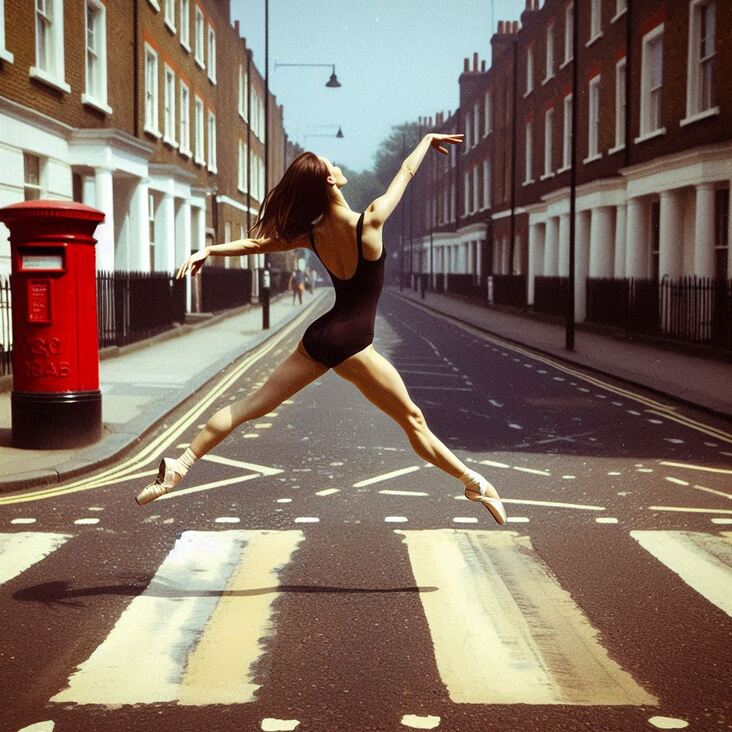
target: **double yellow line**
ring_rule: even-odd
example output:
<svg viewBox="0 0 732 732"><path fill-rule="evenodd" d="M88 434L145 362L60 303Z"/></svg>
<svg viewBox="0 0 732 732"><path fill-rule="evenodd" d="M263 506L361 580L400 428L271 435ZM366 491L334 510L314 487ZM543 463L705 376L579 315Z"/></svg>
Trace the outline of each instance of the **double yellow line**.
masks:
<svg viewBox="0 0 732 732"><path fill-rule="evenodd" d="M201 400L197 402L156 438L138 452L125 460L93 476L60 486L0 497L0 506L42 500L101 487L128 478L134 477L134 473L159 459L160 455L184 433L209 407L218 398L224 393L251 367L269 353L295 330L305 318L310 308L296 317L252 353L234 365L232 371L220 379Z"/></svg>
<svg viewBox="0 0 732 732"><path fill-rule="evenodd" d="M610 384L598 378L568 366L564 363L547 357L493 335L450 316L436 311L401 295L400 298L434 316L457 325L472 334L501 347L552 367L585 382L644 405L647 413L656 415L703 433L721 441L732 444L732 434L677 413L675 407L644 396L627 389Z"/></svg>

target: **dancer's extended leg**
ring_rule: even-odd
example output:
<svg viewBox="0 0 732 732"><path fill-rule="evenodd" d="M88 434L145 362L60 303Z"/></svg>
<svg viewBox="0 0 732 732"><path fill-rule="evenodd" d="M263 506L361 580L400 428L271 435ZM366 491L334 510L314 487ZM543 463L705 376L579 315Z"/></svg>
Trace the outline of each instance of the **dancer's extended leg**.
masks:
<svg viewBox="0 0 732 732"><path fill-rule="evenodd" d="M395 367L370 345L333 369L338 375L355 384L365 397L399 424L405 432L415 452L422 458L451 475L461 480L466 486L466 495L469 499L482 501L499 523L505 523L505 513L496 490L483 476L467 467L455 454L431 432L421 410L410 397L402 379Z"/></svg>
<svg viewBox="0 0 732 732"><path fill-rule="evenodd" d="M219 410L210 418L185 451L178 459L164 458L161 462L159 474L155 482L147 486L137 497L137 503L144 504L171 490L187 472L194 462L208 452L231 433L238 426L245 422L262 416L271 411L288 398L326 372L328 368L314 361L296 350L277 366L262 386L255 392Z"/></svg>

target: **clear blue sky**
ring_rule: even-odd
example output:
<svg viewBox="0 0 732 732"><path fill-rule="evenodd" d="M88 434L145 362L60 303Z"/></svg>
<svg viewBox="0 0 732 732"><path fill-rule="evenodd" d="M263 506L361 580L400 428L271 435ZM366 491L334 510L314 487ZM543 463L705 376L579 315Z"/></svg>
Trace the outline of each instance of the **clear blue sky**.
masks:
<svg viewBox="0 0 732 732"><path fill-rule="evenodd" d="M465 59L475 52L490 65L489 40L498 20L518 20L526 0L361 0L269 0L269 40L270 89L285 110L285 127L290 138L337 163L358 171L371 168L374 153L393 125L455 109L459 101L458 79ZM232 21L238 19L257 68L264 74L264 0L231 0ZM274 63L335 63L337 77L343 86L334 90L324 86L332 70L325 67L287 67L275 69ZM340 124L345 138L303 137L306 133L334 134Z"/></svg>

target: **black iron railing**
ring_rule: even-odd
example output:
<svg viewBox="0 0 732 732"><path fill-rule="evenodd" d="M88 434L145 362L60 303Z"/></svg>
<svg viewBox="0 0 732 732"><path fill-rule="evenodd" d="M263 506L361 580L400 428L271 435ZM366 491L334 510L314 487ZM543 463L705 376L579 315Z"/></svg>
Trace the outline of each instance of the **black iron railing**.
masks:
<svg viewBox="0 0 732 732"><path fill-rule="evenodd" d="M201 271L201 311L206 312L215 312L248 304L251 302L252 292L252 269L230 269L206 265Z"/></svg>
<svg viewBox="0 0 732 732"><path fill-rule="evenodd" d="M521 307L525 306L527 302L527 279L526 275L492 275L492 299L494 303L499 304Z"/></svg>
<svg viewBox="0 0 732 732"><path fill-rule="evenodd" d="M564 315L566 311L566 306L569 289L569 279L565 277L551 277L541 276L535 278L534 305L534 311L554 315Z"/></svg>
<svg viewBox="0 0 732 732"><path fill-rule="evenodd" d="M474 274L470 274L446 273L446 288L449 293L459 295L480 301L485 302L487 297L486 282L484 278L482 281Z"/></svg>
<svg viewBox="0 0 732 732"><path fill-rule="evenodd" d="M0 376L11 374L12 342L11 296L10 283L9 278L0 275Z"/></svg>

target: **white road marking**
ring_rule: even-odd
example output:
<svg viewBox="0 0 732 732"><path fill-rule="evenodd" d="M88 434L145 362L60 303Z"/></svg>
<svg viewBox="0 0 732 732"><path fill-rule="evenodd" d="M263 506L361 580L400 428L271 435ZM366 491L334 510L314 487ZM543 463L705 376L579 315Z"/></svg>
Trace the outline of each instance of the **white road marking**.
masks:
<svg viewBox="0 0 732 732"><path fill-rule="evenodd" d="M630 536L636 540L642 547L676 574L687 584L726 613L732 617L732 532L723 532L718 536L701 532L679 531L645 531L638 530L630 532Z"/></svg>
<svg viewBox="0 0 732 732"><path fill-rule="evenodd" d="M507 518L507 522L512 523L527 523L531 520L527 517L515 516L508 516Z"/></svg>
<svg viewBox="0 0 732 732"><path fill-rule="evenodd" d="M86 510L98 512L104 511L104 508L102 507L92 506Z"/></svg>
<svg viewBox="0 0 732 732"><path fill-rule="evenodd" d="M288 732L297 728L300 724L299 720L284 720L273 718L266 718L261 721L260 729L264 732Z"/></svg>
<svg viewBox="0 0 732 732"><path fill-rule="evenodd" d="M18 730L18 732L53 732L56 723L52 720L46 720L39 722L35 723Z"/></svg>
<svg viewBox="0 0 732 732"><path fill-rule="evenodd" d="M293 499L288 497L284 497L286 498L281 498L277 499L276 503L287 503L292 502Z"/></svg>
<svg viewBox="0 0 732 732"><path fill-rule="evenodd" d="M301 517L296 517L294 520L295 523L316 523L321 520L317 517L308 517L305 516Z"/></svg>
<svg viewBox="0 0 732 732"><path fill-rule="evenodd" d="M208 461L233 467L237 467L270 476L282 473L284 470L252 463L232 459L217 455L206 454L201 459Z"/></svg>
<svg viewBox="0 0 732 732"><path fill-rule="evenodd" d="M451 520L455 523L465 523L463 524L472 523L478 523L478 518L472 517L455 517Z"/></svg>
<svg viewBox="0 0 732 732"><path fill-rule="evenodd" d="M688 722L682 719L660 716L652 716L648 721L653 726L660 729L682 729L688 727Z"/></svg>
<svg viewBox="0 0 732 732"><path fill-rule="evenodd" d="M597 517L594 522L601 524L618 524L618 519L613 517Z"/></svg>
<svg viewBox="0 0 732 732"><path fill-rule="evenodd" d="M483 461L479 461L481 465L482 464L494 467L503 468L509 468L511 467L507 464L493 461L489 460L481 460Z"/></svg>
<svg viewBox="0 0 732 732"><path fill-rule="evenodd" d="M248 433L241 435L245 438L250 439L255 438L259 438L261 434L255 433Z"/></svg>
<svg viewBox="0 0 732 732"><path fill-rule="evenodd" d="M716 509L698 508L652 505L647 508L651 510L696 513L731 514L732 514L732 510L724 509Z"/></svg>
<svg viewBox="0 0 732 732"><path fill-rule="evenodd" d="M511 499L503 497L502 498L503 503L508 503L526 505L531 505L551 507L568 508L581 510L600 511L604 511L606 507L593 505L551 501L545 501L526 499Z"/></svg>
<svg viewBox="0 0 732 732"><path fill-rule="evenodd" d="M460 376L454 373L436 372L424 371L418 370L400 369L400 374L414 374L421 375L440 376L454 378L461 378Z"/></svg>
<svg viewBox="0 0 732 732"><path fill-rule="evenodd" d="M406 522L408 521L407 517L401 516L388 516L384 518L385 523L386 522L393 523L401 523Z"/></svg>
<svg viewBox="0 0 732 732"><path fill-rule="evenodd" d="M332 488L328 488L330 489L326 489L316 492L315 495L320 496L324 496L331 495L335 493L340 492L340 489Z"/></svg>
<svg viewBox="0 0 732 732"><path fill-rule="evenodd" d="M725 525L732 524L732 518L712 518L711 521L714 524L718 524Z"/></svg>
<svg viewBox="0 0 732 732"><path fill-rule="evenodd" d="M472 389L467 387L439 386L435 386L419 385L410 384L409 387L410 391L418 389L423 390L455 391L468 392L472 391Z"/></svg>
<svg viewBox="0 0 732 732"><path fill-rule="evenodd" d="M703 466L698 465L666 461L661 461L660 464L671 467L683 468L700 471L732 475L732 470L726 469Z"/></svg>
<svg viewBox="0 0 732 732"><path fill-rule="evenodd" d="M94 525L100 522L100 518L81 518L74 521L74 525Z"/></svg>
<svg viewBox="0 0 732 732"><path fill-rule="evenodd" d="M156 501L166 500L194 493L243 482L260 477L261 476L252 474L233 478L224 479L203 484L184 489L174 490L157 498Z"/></svg>
<svg viewBox="0 0 732 732"><path fill-rule="evenodd" d="M672 483L680 485L687 486L689 485L688 481L686 481L669 476L665 476L665 480Z"/></svg>
<svg viewBox="0 0 732 732"><path fill-rule="evenodd" d="M228 524L240 523L240 517L223 516L215 518L215 523L230 523Z"/></svg>
<svg viewBox="0 0 732 732"><path fill-rule="evenodd" d="M606 474L609 476L620 476L621 474L621 472L617 471L610 471Z"/></svg>
<svg viewBox="0 0 732 732"><path fill-rule="evenodd" d="M329 466L340 466L344 465L344 463L340 461L329 462Z"/></svg>
<svg viewBox="0 0 732 732"><path fill-rule="evenodd" d="M548 471L517 466L513 466L513 469L522 472L533 474L546 476L550 476L552 474Z"/></svg>
<svg viewBox="0 0 732 732"><path fill-rule="evenodd" d="M563 480L572 480L576 479L576 476L574 475L568 475L570 474L561 476Z"/></svg>
<svg viewBox="0 0 732 732"><path fill-rule="evenodd" d="M490 399L489 402L492 406L499 408L503 408L503 404L496 401L497 400Z"/></svg>
<svg viewBox="0 0 732 732"><path fill-rule="evenodd" d="M673 444L684 444L684 440L676 438L663 438L664 440L669 442Z"/></svg>
<svg viewBox="0 0 732 732"><path fill-rule="evenodd" d="M406 727L418 729L434 729L439 727L441 717L433 715L423 715L405 714L401 719L401 724Z"/></svg>
<svg viewBox="0 0 732 732"><path fill-rule="evenodd" d="M0 584L9 581L49 555L71 538L70 534L32 532L14 532L10 533L0 534Z"/></svg>
<svg viewBox="0 0 732 732"><path fill-rule="evenodd" d="M420 469L419 466L411 466L409 467L385 473L356 483L351 487L362 487L411 473Z"/></svg>
<svg viewBox="0 0 732 732"><path fill-rule="evenodd" d="M425 492L417 491L411 491L389 490L385 489L378 492L381 494L387 495L404 496L416 497L425 496L429 496L429 493Z"/></svg>
<svg viewBox="0 0 732 732"><path fill-rule="evenodd" d="M261 423L259 424L255 424L254 427L256 429L268 429L272 427L272 423Z"/></svg>
<svg viewBox="0 0 732 732"><path fill-rule="evenodd" d="M611 657L598 641L598 633L534 549L529 538L511 530L502 532L460 529L396 530L406 544L416 582L421 587L438 587L437 591L419 593L432 637L438 670L451 700L456 703L489 704L655 705L658 701L639 686Z"/></svg>
<svg viewBox="0 0 732 732"><path fill-rule="evenodd" d="M628 414L630 414L634 416L640 416L641 414L641 413L635 410L626 410Z"/></svg>
<svg viewBox="0 0 732 732"><path fill-rule="evenodd" d="M509 428L514 429L520 430L523 429L521 426L515 423L510 423L508 424Z"/></svg>
<svg viewBox="0 0 732 732"><path fill-rule="evenodd" d="M24 525L37 523L35 518L15 518L10 521L11 524L16 525Z"/></svg>
<svg viewBox="0 0 732 732"><path fill-rule="evenodd" d="M262 655L266 639L272 634L272 605L278 596L279 572L290 560L303 536L301 531L258 531L227 530L209 532L185 531L161 565L145 591L128 605L107 637L69 678L67 687L52 698L53 702L88 704L138 704L176 701L183 706L253 702L259 685L254 683L253 672Z"/></svg>

